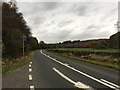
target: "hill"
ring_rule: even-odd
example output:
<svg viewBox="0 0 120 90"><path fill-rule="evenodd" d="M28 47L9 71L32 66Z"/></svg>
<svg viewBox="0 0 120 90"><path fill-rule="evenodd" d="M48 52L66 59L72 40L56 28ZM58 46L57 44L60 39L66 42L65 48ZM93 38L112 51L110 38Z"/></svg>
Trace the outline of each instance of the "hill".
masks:
<svg viewBox="0 0 120 90"><path fill-rule="evenodd" d="M82 41L78 40L72 41L65 41L53 44L48 44L44 43L44 41L41 42L43 43L39 43L39 48L41 49L42 48L46 49L44 48L95 48L99 49L112 48L120 48L120 41L119 43L120 39L120 32L117 32L117 33L109 37L111 38L107 39L95 39Z"/></svg>

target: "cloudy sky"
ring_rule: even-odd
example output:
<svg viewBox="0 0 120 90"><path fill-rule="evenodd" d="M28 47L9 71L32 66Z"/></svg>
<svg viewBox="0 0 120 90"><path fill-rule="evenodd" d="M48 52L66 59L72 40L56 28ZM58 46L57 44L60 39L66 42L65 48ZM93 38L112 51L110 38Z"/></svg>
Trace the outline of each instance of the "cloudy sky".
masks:
<svg viewBox="0 0 120 90"><path fill-rule="evenodd" d="M31 29L32 35L36 37L40 41L42 40L46 42L47 43L52 43L61 42L67 40L85 40L92 39L105 38L109 38L109 36L117 32L114 25L117 21L118 17L118 9L117 2L18 2L17 4L20 11L22 12L25 19L27 23Z"/></svg>

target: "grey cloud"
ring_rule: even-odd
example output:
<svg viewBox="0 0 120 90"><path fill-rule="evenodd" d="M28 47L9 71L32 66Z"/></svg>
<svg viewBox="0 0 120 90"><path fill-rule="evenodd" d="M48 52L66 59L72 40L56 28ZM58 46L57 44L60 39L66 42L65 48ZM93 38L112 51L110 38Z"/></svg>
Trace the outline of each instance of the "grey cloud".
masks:
<svg viewBox="0 0 120 90"><path fill-rule="evenodd" d="M91 35L90 32L83 32L85 33L80 33L76 35L72 36L71 37L71 38L81 40L83 40L93 37L92 33Z"/></svg>
<svg viewBox="0 0 120 90"><path fill-rule="evenodd" d="M110 12L111 13L116 13L118 11L118 7L113 8Z"/></svg>
<svg viewBox="0 0 120 90"><path fill-rule="evenodd" d="M87 30L88 29L92 29L96 27L96 26L92 24L90 25L85 29Z"/></svg>
<svg viewBox="0 0 120 90"><path fill-rule="evenodd" d="M59 26L60 28L65 26L68 25L74 21L71 20L67 20L69 21L63 21L58 24L58 28Z"/></svg>
<svg viewBox="0 0 120 90"><path fill-rule="evenodd" d="M85 31L91 31L91 30L95 32L101 32L101 30L102 30L107 27L108 27L108 24L103 24L99 25L101 24L98 25L92 24L88 26L85 28Z"/></svg>
<svg viewBox="0 0 120 90"><path fill-rule="evenodd" d="M52 10L56 8L57 8L57 2L22 2L18 3L18 6L20 6L20 9L24 11L22 12L26 15L27 13L27 15L34 14L41 12L46 12L44 11Z"/></svg>
<svg viewBox="0 0 120 90"><path fill-rule="evenodd" d="M39 26L43 23L45 22L45 18L43 17L37 17L36 15L35 19L34 17L32 21L31 19L32 25Z"/></svg>
<svg viewBox="0 0 120 90"><path fill-rule="evenodd" d="M44 42L57 43L55 42L66 40L69 36L70 38L69 34L70 36L71 31L68 31L64 30L62 31L58 31L58 33L54 33L54 35L51 33L43 32L42 35L38 36L38 39L41 40L46 41Z"/></svg>
<svg viewBox="0 0 120 90"><path fill-rule="evenodd" d="M78 39L82 40L94 38L104 37L109 35L113 33L113 28L109 28L111 29L111 31L107 31L107 27L109 29L108 27L112 26L112 23L109 22L110 19L112 22L116 20L115 17L117 14L112 14L112 12L116 9L112 9L115 8L111 5L112 6L108 8L108 6L104 4L103 6L101 2L101 6L99 3L85 3L87 2L81 3L83 2L72 3L46 2L33 2L31 3L29 2L24 5L24 3L23 1L23 5L20 6L23 13L24 17L26 17L27 23L29 23L30 27L32 27L32 34L38 38L38 40L43 40L48 43L49 42L57 42L66 40L71 39ZM79 31L79 27L80 28L81 31ZM110 11L111 13L107 13ZM110 14L109 16L108 18L108 14ZM106 32L105 33L105 34L102 33ZM104 18L104 22L103 20ZM77 25L78 27L76 27ZM106 9L107 8L109 9Z"/></svg>
<svg viewBox="0 0 120 90"><path fill-rule="evenodd" d="M57 3L59 2L43 2L43 6L44 5L46 10L51 10L56 8L57 7Z"/></svg>
<svg viewBox="0 0 120 90"><path fill-rule="evenodd" d="M78 8L78 13L80 16L84 16L85 15L87 11L87 7L86 6L82 6Z"/></svg>
<svg viewBox="0 0 120 90"><path fill-rule="evenodd" d="M62 31L58 33L60 34L56 35L57 38L63 40L70 36L71 32L71 30L60 30Z"/></svg>
<svg viewBox="0 0 120 90"><path fill-rule="evenodd" d="M100 10L101 12L101 10L105 8L103 6L106 4L104 3L90 2L80 2L78 3L73 3L72 7L70 7L72 8L67 11L70 12L71 12L80 16L84 16L83 17L90 15L88 14L94 14L92 15L97 14L101 14ZM104 10L103 11L103 13L105 13ZM106 9L108 7L107 5ZM98 4L99 4L99 5L98 6ZM103 7L103 8L102 9L102 7ZM96 13L96 12L97 12L98 13Z"/></svg>
<svg viewBox="0 0 120 90"><path fill-rule="evenodd" d="M39 12L41 12L42 8L43 7L39 4L41 3L34 2L19 2L18 5L20 11L26 16L30 16L35 14Z"/></svg>
<svg viewBox="0 0 120 90"><path fill-rule="evenodd" d="M54 24L56 22L53 20L51 20L51 23Z"/></svg>
<svg viewBox="0 0 120 90"><path fill-rule="evenodd" d="M44 34L42 38L43 38L44 41L54 43L56 42L65 40L69 38L71 33L71 30L59 30L59 31L55 33L53 30L53 33L51 33L45 32L41 34ZM41 39L41 37L38 38ZM53 34L54 34L54 35L53 36ZM44 37L45 36L47 37Z"/></svg>
<svg viewBox="0 0 120 90"><path fill-rule="evenodd" d="M86 30L83 32L75 36L72 37L80 40L82 40L95 39L96 37L97 36L98 36L100 29L98 29L96 30L91 32L91 31ZM103 35L104 35L104 34L103 33Z"/></svg>
<svg viewBox="0 0 120 90"><path fill-rule="evenodd" d="M115 8L111 10L107 13L106 12L106 16L105 14L101 19L101 21L105 20L111 17L112 16L114 15L112 14L117 14L117 8ZM117 17L117 16L116 15L116 17ZM113 18L114 18L114 17L113 16Z"/></svg>
<svg viewBox="0 0 120 90"><path fill-rule="evenodd" d="M101 25L96 26L95 24L90 24L92 25L87 26L85 30L86 31L93 31L91 32L96 31L100 31L101 28L104 28L104 25L101 26Z"/></svg>
<svg viewBox="0 0 120 90"><path fill-rule="evenodd" d="M80 2L78 3L74 3L72 6L71 12L80 16L85 16L89 11L88 12L89 4L88 2L84 3L86 2Z"/></svg>
<svg viewBox="0 0 120 90"><path fill-rule="evenodd" d="M21 2L19 3L18 4L19 8L22 13L23 11L23 14L26 20L30 22L27 23L30 23L28 24L32 26L30 27L35 27L33 28L37 27L43 23L46 22L46 17L47 19L46 14L46 12L54 9L57 7L57 2ZM54 18L54 15L53 16Z"/></svg>
<svg viewBox="0 0 120 90"><path fill-rule="evenodd" d="M32 10L33 8L33 11L39 11L37 12L42 11L46 11L55 9L57 6L57 2L37 2L33 3L34 8L33 6Z"/></svg>

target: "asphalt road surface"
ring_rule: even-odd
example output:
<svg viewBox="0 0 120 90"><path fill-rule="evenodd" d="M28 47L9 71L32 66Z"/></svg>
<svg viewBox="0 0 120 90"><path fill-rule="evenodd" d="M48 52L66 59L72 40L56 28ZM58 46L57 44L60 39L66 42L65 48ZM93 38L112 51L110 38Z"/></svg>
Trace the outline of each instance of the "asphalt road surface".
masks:
<svg viewBox="0 0 120 90"><path fill-rule="evenodd" d="M94 89L108 89L119 90L120 86L119 77L120 72L96 65L88 63L75 60L57 55L54 54L46 51L38 50L34 52L33 61L28 64L30 65L25 66L19 70L17 71L16 71L10 75L7 75L3 76L3 88L20 88L24 87L25 88L29 88L32 90L36 89L37 88L82 88L87 89L87 88L91 90ZM15 80L17 80L18 78L19 81L16 84ZM24 83L22 85L21 82L22 82ZM14 76L14 77L11 76L15 75ZM17 75L20 74L19 76ZM22 81L23 80L24 80L24 82ZM6 82L8 81L9 83ZM21 78L23 78L22 80ZM19 79L21 79L20 81Z"/></svg>

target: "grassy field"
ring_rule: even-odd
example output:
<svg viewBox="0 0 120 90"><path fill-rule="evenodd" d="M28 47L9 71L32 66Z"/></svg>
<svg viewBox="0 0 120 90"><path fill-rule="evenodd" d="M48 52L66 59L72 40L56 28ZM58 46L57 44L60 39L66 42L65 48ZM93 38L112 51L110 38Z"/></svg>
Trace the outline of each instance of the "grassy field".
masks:
<svg viewBox="0 0 120 90"><path fill-rule="evenodd" d="M92 63L103 66L118 70L120 70L120 66L119 61L120 63L120 57L115 57L117 56L113 57L115 56L111 54L113 53L117 54L119 53L117 49L99 49L85 48L59 48L55 49L51 49L49 50L55 53L63 56L72 58L76 60L79 60L87 62ZM87 52L98 52L96 53L86 53ZM110 54L104 54L106 53L112 53ZM73 51L75 52L70 52ZM83 53L84 51L85 53Z"/></svg>
<svg viewBox="0 0 120 90"><path fill-rule="evenodd" d="M69 51L77 51L90 52L101 52L114 53L119 53L118 50L119 49L99 49L87 48L57 48L55 49L51 49L54 50Z"/></svg>
<svg viewBox="0 0 120 90"><path fill-rule="evenodd" d="M33 53L35 52L32 52L30 53L26 56L23 58L23 57L11 60L9 59L3 59L2 62L2 73L4 74L15 70L27 64L31 61L32 61ZM3 63L3 61L4 61L4 62Z"/></svg>

